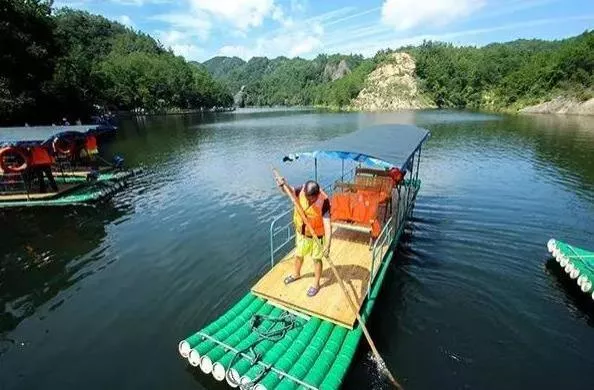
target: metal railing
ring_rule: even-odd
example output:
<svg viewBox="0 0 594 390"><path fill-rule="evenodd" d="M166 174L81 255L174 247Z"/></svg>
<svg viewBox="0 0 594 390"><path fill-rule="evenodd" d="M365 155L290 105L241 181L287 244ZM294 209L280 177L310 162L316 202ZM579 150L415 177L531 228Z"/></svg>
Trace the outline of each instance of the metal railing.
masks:
<svg viewBox="0 0 594 390"><path fill-rule="evenodd" d="M295 230L293 226L292 218L289 218L289 222L279 227L276 227L277 223L288 215L292 215L292 209L289 209L284 212L278 216L271 222L270 229L270 250L271 268L274 267L276 253L283 249L288 243L292 241L295 236ZM286 232L286 239L280 245L275 245L275 239L284 232Z"/></svg>
<svg viewBox="0 0 594 390"><path fill-rule="evenodd" d="M407 219L412 211L415 199L420 186L420 181L417 179L407 179L394 190L393 196L397 196L397 200L392 203L396 205L396 210L385 225L372 247L372 260L367 295L371 294L371 288L378 270L387 252L392 249L394 238L403 228Z"/></svg>

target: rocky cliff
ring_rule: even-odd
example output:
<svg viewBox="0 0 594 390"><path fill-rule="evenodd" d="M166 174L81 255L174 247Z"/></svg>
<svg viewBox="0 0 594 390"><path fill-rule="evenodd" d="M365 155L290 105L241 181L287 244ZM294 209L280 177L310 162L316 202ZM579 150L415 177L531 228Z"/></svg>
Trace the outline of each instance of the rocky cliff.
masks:
<svg viewBox="0 0 594 390"><path fill-rule="evenodd" d="M550 101L537 105L526 107L520 110L521 113L532 113L555 114L589 115L594 115L594 98L584 101L579 101L575 99L563 97L558 97Z"/></svg>
<svg viewBox="0 0 594 390"><path fill-rule="evenodd" d="M346 61L343 58L339 63L331 64L329 63L325 66L323 75L325 80L335 81L343 77L351 72L351 71Z"/></svg>
<svg viewBox="0 0 594 390"><path fill-rule="evenodd" d="M372 72L367 77L364 87L353 101L352 106L353 109L368 111L388 111L406 109L419 109L432 107L431 103L428 99L424 99L421 95L419 91L415 74L415 61L408 53L393 53L388 61L380 65Z"/></svg>

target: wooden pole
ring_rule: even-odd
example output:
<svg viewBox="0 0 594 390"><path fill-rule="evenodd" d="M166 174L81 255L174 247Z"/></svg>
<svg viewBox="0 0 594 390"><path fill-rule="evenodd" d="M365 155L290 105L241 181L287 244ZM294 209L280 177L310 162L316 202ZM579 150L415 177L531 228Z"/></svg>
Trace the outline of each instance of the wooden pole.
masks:
<svg viewBox="0 0 594 390"><path fill-rule="evenodd" d="M379 353L359 313L358 307L355 304L348 293L347 289L335 266L330 257L323 254L323 258L327 261L347 300L351 309L355 315L361 327L367 341L379 365L384 371L387 377L397 389L403 389L402 387L390 372L385 362ZM285 183L282 186L283 190L290 198L296 210L309 231L317 246L323 250L322 244L308 220L303 209L299 203L294 191ZM272 168L275 179L279 180L283 178L276 169Z"/></svg>

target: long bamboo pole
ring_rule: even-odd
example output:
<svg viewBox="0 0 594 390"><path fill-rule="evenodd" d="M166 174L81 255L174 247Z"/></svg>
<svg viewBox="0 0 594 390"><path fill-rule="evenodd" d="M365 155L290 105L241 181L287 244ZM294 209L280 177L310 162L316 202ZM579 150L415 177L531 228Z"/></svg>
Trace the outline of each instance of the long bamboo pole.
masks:
<svg viewBox="0 0 594 390"><path fill-rule="evenodd" d="M402 390L402 387L391 373L377 349L359 313L358 307L356 306L348 292L344 283L330 257L323 254L323 258L327 261L345 296L362 329L362 330L379 366L383 369L388 378L396 388ZM302 220L311 234L314 241L323 251L323 247L313 228L307 218L303 209L299 203L293 190L284 182L281 187L291 200L296 210L299 214ZM272 168L274 176L278 183L283 178L276 169Z"/></svg>

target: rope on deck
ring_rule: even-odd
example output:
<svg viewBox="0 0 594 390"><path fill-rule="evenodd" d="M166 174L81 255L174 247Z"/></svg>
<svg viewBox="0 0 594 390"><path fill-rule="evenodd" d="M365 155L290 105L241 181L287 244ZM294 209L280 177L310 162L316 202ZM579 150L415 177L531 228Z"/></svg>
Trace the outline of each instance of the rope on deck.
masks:
<svg viewBox="0 0 594 390"><path fill-rule="evenodd" d="M228 376L231 368L238 357L242 357L249 361L252 365L256 364L264 366L260 374L249 383L239 384L240 389L245 390L252 390L259 381L270 371L288 379L310 390L317 390L319 389L295 377L284 371L277 369L272 364L267 364L261 361L261 355L255 351L255 346L260 342L266 340L275 342L280 340L292 329L297 325L296 318L293 314L285 312L280 317L275 317L259 314L255 314L250 321L251 330L258 334L258 338L249 346L241 350L238 350L206 334L199 332L201 336L212 341L228 350L232 351L235 354L229 364L225 371L225 375ZM266 329L260 329L260 325L265 321L269 321L273 324ZM278 323L283 324L280 328L274 329ZM251 352L251 356L246 352Z"/></svg>

